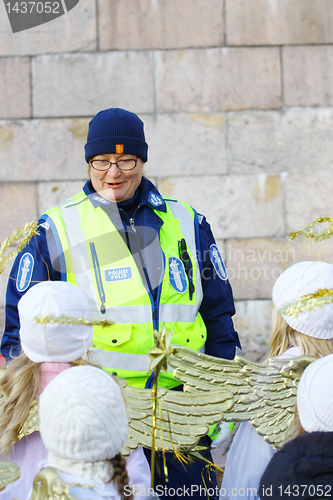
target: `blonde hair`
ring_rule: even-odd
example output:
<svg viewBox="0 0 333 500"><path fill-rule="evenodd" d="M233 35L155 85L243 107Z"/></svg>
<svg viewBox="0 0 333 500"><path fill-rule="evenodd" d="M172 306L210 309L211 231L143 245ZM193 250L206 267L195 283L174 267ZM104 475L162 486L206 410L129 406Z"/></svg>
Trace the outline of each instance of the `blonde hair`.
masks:
<svg viewBox="0 0 333 500"><path fill-rule="evenodd" d="M300 351L300 355L311 355L319 358L333 353L333 346L331 340L314 338L299 332L293 329L276 310L275 305L274 307L272 325L272 332L269 341L270 350L269 357L274 357L282 355L290 347L298 347Z"/></svg>
<svg viewBox="0 0 333 500"><path fill-rule="evenodd" d="M10 455L11 449L17 439L19 431L22 425L28 417L31 405L35 397L39 395L41 391L41 373L40 364L35 363L28 358L25 354L22 354L10 362L5 370L1 382L1 389L4 393L5 399L0 412L0 452L2 456L6 458Z"/></svg>
<svg viewBox="0 0 333 500"><path fill-rule="evenodd" d="M272 331L269 341L270 351L269 358L279 356L286 352L289 347L297 347L300 351L300 355L311 355L317 358L319 358L333 353L333 346L331 340L314 338L297 331L290 327L283 317L278 312L273 304ZM285 432L285 436L284 443L296 438L297 436L306 432L301 425L298 414L297 407L296 405L294 418L290 425Z"/></svg>

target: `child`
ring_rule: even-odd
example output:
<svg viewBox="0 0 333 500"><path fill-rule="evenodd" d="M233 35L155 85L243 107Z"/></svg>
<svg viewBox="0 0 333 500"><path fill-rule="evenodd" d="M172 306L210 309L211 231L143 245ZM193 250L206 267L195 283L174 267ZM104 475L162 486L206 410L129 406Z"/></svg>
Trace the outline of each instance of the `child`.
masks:
<svg viewBox="0 0 333 500"><path fill-rule="evenodd" d="M45 446L48 451L48 461L43 465L55 468L63 481L70 484L70 494L77 498L101 499L105 500L132 499L126 468L126 461L120 454L121 448L126 440L128 424L125 403L121 388L112 377L103 371L92 366L79 366L60 374L50 383L41 396L39 409L40 421L40 432Z"/></svg>
<svg viewBox="0 0 333 500"><path fill-rule="evenodd" d="M300 496L305 500L316 498L332 497L333 491L333 387L332 383L333 375L333 355L329 355L310 364L304 372L298 385L297 398L297 407L300 424L300 435L295 439L287 444L273 456L261 480L259 493L262 499L269 498L274 500L290 498L290 496Z"/></svg>
<svg viewBox="0 0 333 500"><path fill-rule="evenodd" d="M272 296L273 300L272 331L270 342L271 349L269 357L278 356L282 358L296 357L307 354L319 357L333 353L333 347L331 341L333 337L333 303L328 304L314 311L303 313L294 319L286 314L279 315L278 310L287 305L299 297L313 293L319 289L333 289L333 265L322 262L300 262L292 266L282 273L274 285ZM221 489L220 499L231 498L235 500L253 500L259 497L259 485L260 479L267 465L274 453L273 448L262 439L248 422L244 422L240 426L236 434L227 458L226 467Z"/></svg>
<svg viewBox="0 0 333 500"><path fill-rule="evenodd" d="M0 452L3 460L8 457L20 466L21 476L19 480L6 486L5 490L0 492L0 500L9 500L16 497L22 499L27 498L40 461L46 458L47 453L43 445L38 430L16 442L23 423L27 420L31 406L35 398L39 396L50 381L58 374L74 365L83 363L92 340L93 326L57 323L40 324L35 321L35 316L58 316L63 315L90 320L90 310L86 297L78 288L68 282L48 281L37 284L29 289L19 302L20 328L20 337L23 353L18 357L10 361L0 380L0 388L4 396L5 402L0 408ZM150 484L150 469L141 447L132 453L128 460L128 465L131 483L146 486ZM33 430L38 428L36 424Z"/></svg>

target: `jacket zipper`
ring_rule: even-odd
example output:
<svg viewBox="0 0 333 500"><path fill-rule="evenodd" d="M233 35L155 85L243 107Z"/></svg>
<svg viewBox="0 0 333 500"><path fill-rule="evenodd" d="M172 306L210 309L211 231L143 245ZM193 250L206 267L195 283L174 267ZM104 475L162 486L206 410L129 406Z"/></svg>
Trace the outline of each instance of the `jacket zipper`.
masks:
<svg viewBox="0 0 333 500"><path fill-rule="evenodd" d="M105 314L106 310L105 303L105 293L104 289L100 272L100 268L96 250L95 245L92 241L90 244L90 248L93 262L96 281L99 295L101 303L100 310L101 314Z"/></svg>

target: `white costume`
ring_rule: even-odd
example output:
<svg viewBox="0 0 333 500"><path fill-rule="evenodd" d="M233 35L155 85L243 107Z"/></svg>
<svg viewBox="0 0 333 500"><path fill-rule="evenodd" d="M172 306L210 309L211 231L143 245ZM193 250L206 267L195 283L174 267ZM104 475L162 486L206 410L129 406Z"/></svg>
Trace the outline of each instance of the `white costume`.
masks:
<svg viewBox="0 0 333 500"><path fill-rule="evenodd" d="M260 480L268 464L275 452L275 450L259 436L249 422L242 422L238 429L227 457L225 471L220 492L220 500L255 500L259 500L259 488ZM297 347L291 347L282 355L278 358L289 358L302 355Z"/></svg>

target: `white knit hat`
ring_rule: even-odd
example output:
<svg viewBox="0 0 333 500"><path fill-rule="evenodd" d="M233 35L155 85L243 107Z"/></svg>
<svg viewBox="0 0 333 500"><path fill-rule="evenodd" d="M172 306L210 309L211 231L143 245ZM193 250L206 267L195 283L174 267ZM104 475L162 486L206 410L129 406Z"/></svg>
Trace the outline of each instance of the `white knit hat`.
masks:
<svg viewBox="0 0 333 500"><path fill-rule="evenodd" d="M92 326L73 325L57 323L39 324L33 319L39 315L52 315L56 316L67 315L90 320L90 311L88 302L82 291L70 283L58 281L46 281L38 284L29 289L19 302L18 307L20 322L20 337L22 349L28 358L37 363L42 362L69 362L82 357L91 345L93 330Z"/></svg>
<svg viewBox="0 0 333 500"><path fill-rule="evenodd" d="M118 454L126 439L128 424L125 404L121 389L112 377L101 369L89 366L77 366L66 370L59 374L45 389L40 397L39 407L40 425L40 431L45 446L48 451L59 457L76 461L96 461L110 459Z"/></svg>
<svg viewBox="0 0 333 500"><path fill-rule="evenodd" d="M299 297L313 293L320 289L333 289L333 264L312 261L310 262L302 262L294 264L280 275L273 287L272 298L275 305L278 310L289 304ZM299 314L294 320L291 315L281 314L288 325L297 331L309 336L320 339L333 339L333 303L329 303L317 308L317 310Z"/></svg>
<svg viewBox="0 0 333 500"><path fill-rule="evenodd" d="M333 378L333 354L330 354L310 364L305 370L298 385L297 396L297 405L299 417L302 427L308 432L313 432L318 431L329 432L333 431L333 386L332 382Z"/></svg>

